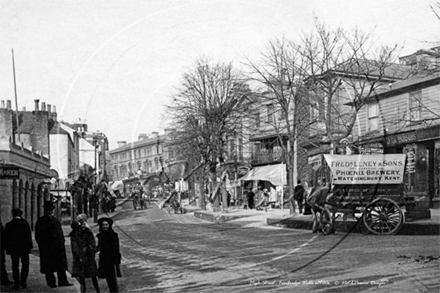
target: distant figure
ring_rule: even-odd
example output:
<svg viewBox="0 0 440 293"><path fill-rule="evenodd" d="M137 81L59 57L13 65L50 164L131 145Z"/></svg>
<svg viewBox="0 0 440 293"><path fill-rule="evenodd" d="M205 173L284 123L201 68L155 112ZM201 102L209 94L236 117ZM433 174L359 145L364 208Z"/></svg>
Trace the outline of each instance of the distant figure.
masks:
<svg viewBox="0 0 440 293"><path fill-rule="evenodd" d="M4 235L4 228L0 220L1 231L0 229L0 244L1 256L0 254L1 260L1 285L8 285L12 284L8 277L5 264L6 261L5 248L6 243Z"/></svg>
<svg viewBox="0 0 440 293"><path fill-rule="evenodd" d="M243 207L244 209L248 209L248 200L247 195L248 191L246 190L244 190L243 193L242 197L243 201Z"/></svg>
<svg viewBox="0 0 440 293"><path fill-rule="evenodd" d="M121 256L119 246L119 241L118 234L112 230L113 220L107 217L103 217L98 219L99 231L100 231L97 235L98 241L98 245L97 250L100 251L99 258L99 267L98 274L99 278L105 278L110 292L119 292L119 289L117 281L117 277L121 277L120 266L121 260Z"/></svg>
<svg viewBox="0 0 440 293"><path fill-rule="evenodd" d="M253 209L254 207L254 197L255 195L251 188L250 187L247 194L247 198L248 204L249 209Z"/></svg>
<svg viewBox="0 0 440 293"><path fill-rule="evenodd" d="M15 207L12 211L13 219L5 225L4 235L6 242L6 253L11 256L14 285L14 290L18 290L20 287L27 288L27 283L26 283L29 272L29 255L33 247L31 230L27 221L22 218L23 211ZM22 265L20 275L19 266L20 260Z"/></svg>
<svg viewBox="0 0 440 293"><path fill-rule="evenodd" d="M294 200L296 200L298 205L298 208L300 215L303 211L303 206L304 194L305 190L303 186L302 187L301 182L299 179L297 182L297 185L294 189Z"/></svg>
<svg viewBox="0 0 440 293"><path fill-rule="evenodd" d="M35 228L35 239L39 247L40 257L40 272L45 275L47 285L52 288L57 287L56 280L53 272L57 272L58 282L58 286L72 286L72 284L68 282L66 274L67 266L67 260L64 241L65 242L63 231L59 220L53 216L54 205L52 201L46 201L44 204L44 215L37 220Z"/></svg>
<svg viewBox="0 0 440 293"><path fill-rule="evenodd" d="M79 214L72 222L71 226L72 230L70 234L71 242L71 249L73 258L72 271L72 277L76 277L79 278L81 292L86 292L86 285L85 278L91 278L96 292L100 292L97 276L98 274L98 270L95 259L96 247L96 242L93 233L87 223L87 216L84 214Z"/></svg>

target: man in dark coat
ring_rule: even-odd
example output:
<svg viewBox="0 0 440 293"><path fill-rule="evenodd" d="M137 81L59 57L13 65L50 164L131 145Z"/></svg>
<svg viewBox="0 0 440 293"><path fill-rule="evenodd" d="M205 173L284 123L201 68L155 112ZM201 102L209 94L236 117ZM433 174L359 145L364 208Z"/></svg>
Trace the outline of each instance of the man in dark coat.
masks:
<svg viewBox="0 0 440 293"><path fill-rule="evenodd" d="M249 209L253 209L254 207L254 199L255 193L251 190L253 189L249 188L248 192L246 196L247 196L248 205Z"/></svg>
<svg viewBox="0 0 440 293"><path fill-rule="evenodd" d="M52 201L46 201L44 204L44 215L37 220L35 228L35 238L39 247L40 255L40 272L45 274L47 285L52 288L56 288L56 280L53 272L57 272L58 280L58 286L73 286L68 281L66 276L67 264L67 260L64 242L65 242L63 231L59 220L53 216L54 205Z"/></svg>
<svg viewBox="0 0 440 293"><path fill-rule="evenodd" d="M303 211L303 206L304 194L305 190L303 186L302 187L301 182L299 179L297 182L297 185L294 189L294 200L296 200L298 205L298 208L300 215Z"/></svg>
<svg viewBox="0 0 440 293"><path fill-rule="evenodd" d="M15 290L19 289L20 285L24 288L28 288L26 283L29 272L29 255L33 247L31 230L27 221L22 218L23 211L15 207L12 211L13 220L6 224L4 232L5 233L6 249L6 253L10 255L11 257L14 285ZM19 267L20 259L22 264L21 273L21 277L20 274Z"/></svg>

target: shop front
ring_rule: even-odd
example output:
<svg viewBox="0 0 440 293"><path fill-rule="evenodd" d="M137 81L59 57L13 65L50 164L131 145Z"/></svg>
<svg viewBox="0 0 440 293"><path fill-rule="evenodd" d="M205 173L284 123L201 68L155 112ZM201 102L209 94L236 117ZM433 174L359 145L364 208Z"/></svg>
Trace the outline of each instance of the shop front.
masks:
<svg viewBox="0 0 440 293"><path fill-rule="evenodd" d="M287 173L285 164L274 164L276 165L271 165L255 167L251 170L244 176L239 179L242 183L244 190L252 189L253 190L263 189L267 189L270 194L269 199L270 202L276 202L278 206L282 206L282 203L284 199L284 189L287 184Z"/></svg>
<svg viewBox="0 0 440 293"><path fill-rule="evenodd" d="M439 192L440 184L440 125L424 128L402 133L398 133L385 136L381 142L372 143L364 143L360 145L360 149L369 150L373 149L375 153L397 154L402 153L407 155L405 174L404 178L405 188L408 196L412 196L419 206L434 207L438 207L440 198Z"/></svg>

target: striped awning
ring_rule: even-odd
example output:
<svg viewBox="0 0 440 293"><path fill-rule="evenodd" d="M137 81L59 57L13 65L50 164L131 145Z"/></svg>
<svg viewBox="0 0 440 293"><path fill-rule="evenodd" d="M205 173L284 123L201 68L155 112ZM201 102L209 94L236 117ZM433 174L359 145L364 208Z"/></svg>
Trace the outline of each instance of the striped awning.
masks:
<svg viewBox="0 0 440 293"><path fill-rule="evenodd" d="M277 164L275 165L270 165L266 166L256 167L251 170L244 176L238 179L244 181L259 180L272 182L271 183L276 186L283 186L287 184L287 179L286 164Z"/></svg>

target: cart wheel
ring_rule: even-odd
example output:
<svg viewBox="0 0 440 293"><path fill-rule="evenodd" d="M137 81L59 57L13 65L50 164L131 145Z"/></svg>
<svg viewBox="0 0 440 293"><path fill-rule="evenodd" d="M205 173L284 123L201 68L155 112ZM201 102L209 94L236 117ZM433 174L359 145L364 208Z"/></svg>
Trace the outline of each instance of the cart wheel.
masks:
<svg viewBox="0 0 440 293"><path fill-rule="evenodd" d="M365 226L371 233L379 235L388 235L397 233L403 225L403 214L400 208L396 202L388 198L378 198L373 201L369 204L366 207L363 214L363 221Z"/></svg>
<svg viewBox="0 0 440 293"><path fill-rule="evenodd" d="M332 231L333 226L332 228L331 216L330 212L326 209L323 209L320 214L320 218L322 233L325 235L329 235Z"/></svg>

